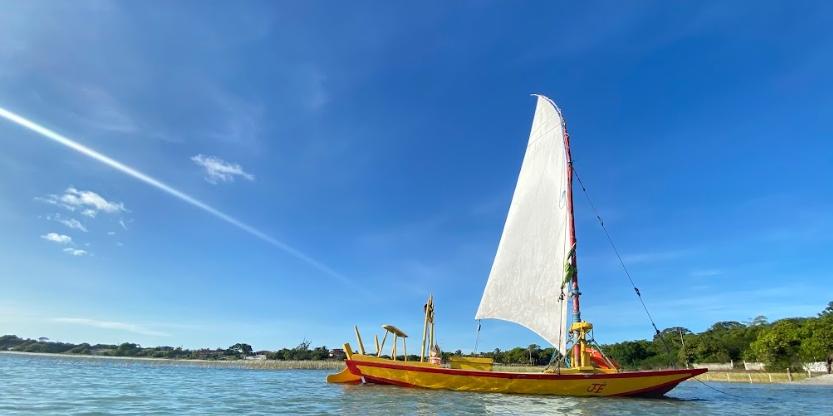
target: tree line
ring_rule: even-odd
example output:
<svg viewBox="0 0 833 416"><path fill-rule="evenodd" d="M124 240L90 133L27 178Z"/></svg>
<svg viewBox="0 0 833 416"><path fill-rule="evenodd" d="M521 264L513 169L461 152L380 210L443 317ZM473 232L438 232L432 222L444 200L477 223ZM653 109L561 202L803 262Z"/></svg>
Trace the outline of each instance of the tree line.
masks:
<svg viewBox="0 0 833 416"><path fill-rule="evenodd" d="M804 362L824 361L833 358L833 301L817 317L781 319L770 324L764 316L759 316L746 323L731 321L717 322L703 332L695 333L683 327L673 327L662 330L651 340L637 340L601 345L601 351L627 369L665 368L671 366L683 367L698 363L724 363L733 361L739 365L743 361L762 362L772 371L788 369L800 370ZM305 340L295 347L269 351L254 351L248 343L237 343L226 348L192 350L169 346L143 347L134 343L123 343L119 345L53 342L45 338L34 340L20 338L14 335L0 336L0 351L10 351L132 357L179 359L234 360L259 355L271 360L320 360L333 359L327 346L313 347ZM551 362L555 350L533 344L526 347L518 347L507 350L498 349L477 354L503 364L545 365ZM464 355L461 350L443 353L443 359ZM417 355L409 355L408 360L419 360Z"/></svg>
<svg viewBox="0 0 833 416"><path fill-rule="evenodd" d="M50 341L46 338L32 339L25 339L12 335L0 336L0 351L9 351L43 353L68 354L107 356L118 357L132 357L178 359L229 360L236 360L263 354L267 359L284 360L321 360L328 359L330 351L325 346L310 348L309 342L305 341L295 348L285 348L275 351L254 351L250 344L242 343L237 343L226 348L185 349L181 347L162 346L154 347L143 347L139 344L126 342L118 345L81 343L77 344Z"/></svg>
<svg viewBox="0 0 833 416"><path fill-rule="evenodd" d="M733 361L741 368L743 361L764 363L767 369L773 371L791 369L800 371L804 362L824 362L833 358L833 301L816 317L788 318L769 323L765 316L759 316L746 323L731 321L718 322L702 333L694 333L683 327L667 328L659 333L651 340L627 341L600 346L605 353L626 368L644 369L674 366L687 366L697 363L727 363Z"/></svg>

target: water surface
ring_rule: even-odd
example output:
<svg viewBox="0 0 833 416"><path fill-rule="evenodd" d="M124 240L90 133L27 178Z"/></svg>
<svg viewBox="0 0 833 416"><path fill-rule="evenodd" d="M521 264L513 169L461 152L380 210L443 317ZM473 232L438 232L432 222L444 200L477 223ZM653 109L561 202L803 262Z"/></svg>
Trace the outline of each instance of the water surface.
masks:
<svg viewBox="0 0 833 416"><path fill-rule="evenodd" d="M672 391L666 399L575 398L463 393L367 385L359 386L330 385L323 382L328 371L310 370L282 370L272 371L207 367L178 363L96 359L55 356L31 356L0 354L0 415L101 414L182 415L193 414L382 414L386 415L409 414L532 414L599 415L766 415L781 414L833 415L833 388L825 386L783 385L764 385L709 383L732 396L717 392L696 382L686 382Z"/></svg>

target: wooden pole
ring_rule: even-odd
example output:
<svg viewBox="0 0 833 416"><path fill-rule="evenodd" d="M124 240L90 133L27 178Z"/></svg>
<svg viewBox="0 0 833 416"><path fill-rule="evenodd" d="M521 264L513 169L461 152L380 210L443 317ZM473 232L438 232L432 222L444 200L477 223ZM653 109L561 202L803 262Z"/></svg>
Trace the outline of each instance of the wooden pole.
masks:
<svg viewBox="0 0 833 416"><path fill-rule="evenodd" d="M424 325L422 339L420 357L420 362L424 362L426 342L428 327L429 313L431 301L431 296L430 294L428 300L426 303L425 308L424 321Z"/></svg>
<svg viewBox="0 0 833 416"><path fill-rule="evenodd" d="M354 325L355 332L359 346L360 353L365 356L365 350L357 324L355 327Z"/></svg>
<svg viewBox="0 0 833 416"><path fill-rule="evenodd" d="M573 199L573 174L569 133L567 132L566 121L554 103L551 102L558 112L562 121L563 129L563 137L567 162L567 207L569 211L570 223L570 240L569 242L571 249L576 250L576 240ZM580 303L579 299L580 295L578 282L577 259L577 252L573 251L571 262L573 268L572 285L573 311L573 316L574 322L581 322Z"/></svg>
<svg viewBox="0 0 833 416"><path fill-rule="evenodd" d="M559 108L550 99L550 103L559 114L562 122L563 134L567 165L567 206L569 214L570 228L569 243L572 253L570 260L572 270L571 287L572 309L573 323L582 322L580 307L580 293L578 279L576 235L574 216L573 191L573 171L570 144L570 137L567 130L566 121L561 113ZM577 341L574 345L573 350L573 366L583 366L586 359L586 346L584 338L577 333Z"/></svg>
<svg viewBox="0 0 833 416"><path fill-rule="evenodd" d="M394 333L393 339L392 350L392 358L395 362L396 361L397 345L398 336Z"/></svg>
<svg viewBox="0 0 833 416"><path fill-rule="evenodd" d="M377 358L380 355L381 351L380 344L378 338L378 336L374 334L374 340L376 351Z"/></svg>
<svg viewBox="0 0 833 416"><path fill-rule="evenodd" d="M435 344L434 327L434 323L432 322L430 326L430 340L431 346L432 348Z"/></svg>
<svg viewBox="0 0 833 416"><path fill-rule="evenodd" d="M434 318L433 297L431 294L430 299L431 308L430 325L430 342L429 351L435 344L435 340L434 331L435 325Z"/></svg>
<svg viewBox="0 0 833 416"><path fill-rule="evenodd" d="M387 336L388 336L388 332L386 331L383 337L383 339L380 347L378 350L377 357L381 357L386 340Z"/></svg>

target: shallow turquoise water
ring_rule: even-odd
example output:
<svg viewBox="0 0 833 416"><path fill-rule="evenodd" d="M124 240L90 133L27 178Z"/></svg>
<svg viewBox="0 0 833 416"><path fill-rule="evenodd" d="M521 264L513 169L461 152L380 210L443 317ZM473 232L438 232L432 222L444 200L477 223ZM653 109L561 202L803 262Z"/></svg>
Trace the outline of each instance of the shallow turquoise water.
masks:
<svg viewBox="0 0 833 416"><path fill-rule="evenodd" d="M357 386L328 385L324 381L326 371L302 370L270 371L203 367L185 364L59 357L25 356L0 354L0 415L29 414L131 414L154 415L211 414L470 414L532 414L607 415L743 415L804 414L833 415L833 388L824 386L712 384L734 396L724 395L695 382L684 383L670 393L670 399L636 399L594 398L590 399L445 392L371 385Z"/></svg>

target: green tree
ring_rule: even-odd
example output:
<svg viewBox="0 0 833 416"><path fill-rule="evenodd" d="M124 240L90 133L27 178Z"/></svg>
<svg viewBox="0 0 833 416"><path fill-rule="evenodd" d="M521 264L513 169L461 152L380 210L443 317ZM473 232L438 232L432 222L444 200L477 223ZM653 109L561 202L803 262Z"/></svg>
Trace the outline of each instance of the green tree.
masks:
<svg viewBox="0 0 833 416"><path fill-rule="evenodd" d="M833 301L831 301L823 311L819 313L819 317L833 317Z"/></svg>
<svg viewBox="0 0 833 416"><path fill-rule="evenodd" d="M83 354L87 355L91 354L91 348L90 344L86 343L82 343L67 351L68 353L77 354Z"/></svg>
<svg viewBox="0 0 833 416"><path fill-rule="evenodd" d="M652 343L646 340L640 340L636 341L628 341L602 346L603 349L609 357L615 360L621 365L626 368L634 369L643 368L643 363L648 359L656 356L656 352Z"/></svg>
<svg viewBox="0 0 833 416"><path fill-rule="evenodd" d="M228 348L226 351L226 355L232 355L237 356L241 358L252 355L253 349L249 344L241 343L236 343Z"/></svg>
<svg viewBox="0 0 833 416"><path fill-rule="evenodd" d="M795 320L782 320L775 323L769 328L761 332L750 347L757 358L765 363L768 369L773 370L782 370L788 368L801 369L799 354L801 343L801 336L802 330L800 322Z"/></svg>
<svg viewBox="0 0 833 416"><path fill-rule="evenodd" d="M132 343L122 343L113 351L113 355L118 356L137 356L141 348L138 344Z"/></svg>
<svg viewBox="0 0 833 416"><path fill-rule="evenodd" d="M833 314L829 315L823 315L824 317L806 321L803 326L801 337L800 356L802 360L810 362L815 361L826 361L829 357L833 356Z"/></svg>
<svg viewBox="0 0 833 416"><path fill-rule="evenodd" d="M748 326L756 326L767 325L768 323L767 317L763 315L759 315L755 317L750 321L749 322Z"/></svg>

